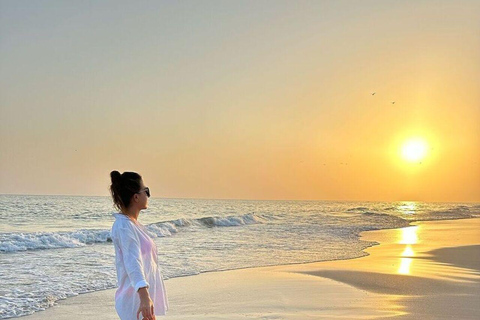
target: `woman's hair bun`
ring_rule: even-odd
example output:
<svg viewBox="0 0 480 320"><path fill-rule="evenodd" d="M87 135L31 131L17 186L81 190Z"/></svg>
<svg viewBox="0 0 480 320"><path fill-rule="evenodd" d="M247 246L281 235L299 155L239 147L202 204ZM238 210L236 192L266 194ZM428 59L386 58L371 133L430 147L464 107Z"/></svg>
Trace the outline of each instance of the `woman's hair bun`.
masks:
<svg viewBox="0 0 480 320"><path fill-rule="evenodd" d="M113 199L114 205L117 209L121 211L126 208L129 208L133 195L138 192L141 188L142 176L135 172L125 172L122 174L115 170L110 172L110 175L112 183L109 188L111 194Z"/></svg>
<svg viewBox="0 0 480 320"><path fill-rule="evenodd" d="M121 180L121 176L120 172L119 172L115 170L110 173L112 184L117 185Z"/></svg>

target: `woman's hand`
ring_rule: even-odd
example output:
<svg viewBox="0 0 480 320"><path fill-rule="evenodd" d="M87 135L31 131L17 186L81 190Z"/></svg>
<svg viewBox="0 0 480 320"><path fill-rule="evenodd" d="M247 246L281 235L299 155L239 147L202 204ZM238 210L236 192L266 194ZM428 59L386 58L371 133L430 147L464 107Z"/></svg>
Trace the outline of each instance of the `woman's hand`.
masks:
<svg viewBox="0 0 480 320"><path fill-rule="evenodd" d="M138 292L140 296L140 304L139 308L137 312L137 320L139 320L139 314L141 313L143 317L143 319L141 320L156 320L155 314L154 313L154 309L153 302L150 297L147 289L146 287L144 288L139 288Z"/></svg>

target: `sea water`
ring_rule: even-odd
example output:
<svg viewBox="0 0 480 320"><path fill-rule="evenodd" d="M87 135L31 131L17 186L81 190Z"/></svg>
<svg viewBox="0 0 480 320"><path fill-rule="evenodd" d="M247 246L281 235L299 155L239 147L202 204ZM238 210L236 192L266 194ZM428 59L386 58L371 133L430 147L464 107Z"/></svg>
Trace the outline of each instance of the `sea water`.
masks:
<svg viewBox="0 0 480 320"><path fill-rule="evenodd" d="M407 226L410 221L480 217L480 204L467 203L378 202L284 201L173 199L149 198L149 208L141 211L138 221L145 226L158 247L159 264L165 279L199 274L204 272L263 266L355 258L365 255L362 250L376 243L359 240L359 233L363 231ZM116 287L115 254L110 235L114 210L110 197L67 196L0 195L0 319L12 318L30 314L53 306L57 301L84 293Z"/></svg>

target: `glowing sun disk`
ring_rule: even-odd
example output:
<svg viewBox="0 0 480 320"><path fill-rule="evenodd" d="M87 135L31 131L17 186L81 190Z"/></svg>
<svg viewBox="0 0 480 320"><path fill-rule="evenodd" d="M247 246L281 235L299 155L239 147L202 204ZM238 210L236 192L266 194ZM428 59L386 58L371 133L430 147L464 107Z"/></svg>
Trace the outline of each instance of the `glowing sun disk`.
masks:
<svg viewBox="0 0 480 320"><path fill-rule="evenodd" d="M404 143L402 147L402 157L406 160L411 162L415 162L420 161L424 158L425 158L427 154L428 146L426 142L422 139L411 139Z"/></svg>

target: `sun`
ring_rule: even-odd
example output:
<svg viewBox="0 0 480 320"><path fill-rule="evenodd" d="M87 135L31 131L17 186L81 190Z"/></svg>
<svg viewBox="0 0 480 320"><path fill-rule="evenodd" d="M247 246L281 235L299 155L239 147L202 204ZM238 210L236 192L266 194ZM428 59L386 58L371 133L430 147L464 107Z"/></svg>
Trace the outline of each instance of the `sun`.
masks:
<svg viewBox="0 0 480 320"><path fill-rule="evenodd" d="M419 138L413 138L403 143L401 153L404 160L411 162L418 162L423 160L427 155L428 146L427 142L423 139Z"/></svg>

